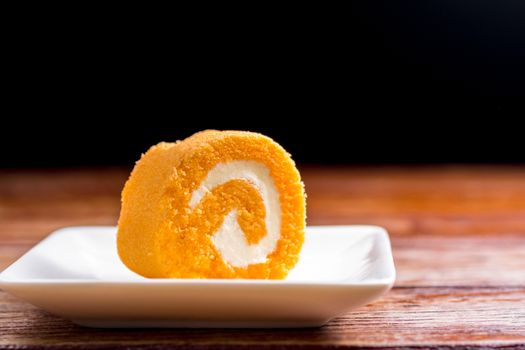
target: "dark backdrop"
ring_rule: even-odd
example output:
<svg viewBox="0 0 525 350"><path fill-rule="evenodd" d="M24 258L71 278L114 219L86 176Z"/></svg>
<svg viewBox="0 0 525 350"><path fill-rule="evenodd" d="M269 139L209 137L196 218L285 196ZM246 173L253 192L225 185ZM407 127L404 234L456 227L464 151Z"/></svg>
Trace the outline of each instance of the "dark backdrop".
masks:
<svg viewBox="0 0 525 350"><path fill-rule="evenodd" d="M100 29L98 25L62 26L51 23L22 33L7 52L11 63L4 68L10 76L3 101L0 167L13 167L130 164L153 143L180 139L204 128L243 129L264 132L284 145L300 163L340 163L525 162L524 135L521 121L525 113L525 1L433 1L427 0L413 3L406 1L351 1L345 9L318 10L276 13L262 21L252 14L224 19L206 11L188 15L184 23L180 18L164 21L118 23L113 17Z"/></svg>

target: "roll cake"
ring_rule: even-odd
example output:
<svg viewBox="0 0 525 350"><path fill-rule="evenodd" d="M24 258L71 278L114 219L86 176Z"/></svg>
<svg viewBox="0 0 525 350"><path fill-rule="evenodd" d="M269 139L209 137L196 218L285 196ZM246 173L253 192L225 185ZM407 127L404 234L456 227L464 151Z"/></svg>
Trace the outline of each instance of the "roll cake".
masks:
<svg viewBox="0 0 525 350"><path fill-rule="evenodd" d="M128 268L143 276L153 278L238 278L283 279L294 266L298 260L304 237L305 221L305 199L303 183L291 157L282 147L268 137L257 133L238 131L218 131L211 130L198 133L184 140L173 143L160 143L150 148L136 164L122 192L122 205L118 226L117 245L120 258Z"/></svg>

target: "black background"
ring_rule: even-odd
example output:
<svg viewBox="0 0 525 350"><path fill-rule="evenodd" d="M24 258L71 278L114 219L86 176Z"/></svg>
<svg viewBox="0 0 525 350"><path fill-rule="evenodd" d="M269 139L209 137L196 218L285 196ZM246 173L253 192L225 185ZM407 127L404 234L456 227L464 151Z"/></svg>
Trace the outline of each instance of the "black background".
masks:
<svg viewBox="0 0 525 350"><path fill-rule="evenodd" d="M262 132L276 139L301 163L525 163L524 133L521 126L525 111L525 1L387 1L383 2L353 1L346 7L321 11L314 8L272 12L271 16L258 16L252 12L226 18L209 13L196 13L178 16L167 23L163 21L117 23L111 18L102 29L95 25L72 27L48 23L40 28L22 31L7 54L10 64L4 67L6 74L2 126L0 167L23 167L131 164L152 144L184 138L201 129L242 129Z"/></svg>

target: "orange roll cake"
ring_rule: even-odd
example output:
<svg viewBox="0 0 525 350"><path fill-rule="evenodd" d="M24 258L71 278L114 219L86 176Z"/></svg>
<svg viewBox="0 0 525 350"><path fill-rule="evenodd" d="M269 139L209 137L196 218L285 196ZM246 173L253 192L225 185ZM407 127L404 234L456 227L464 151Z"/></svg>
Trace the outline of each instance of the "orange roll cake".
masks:
<svg viewBox="0 0 525 350"><path fill-rule="evenodd" d="M118 226L117 245L120 258L128 268L143 276L153 278L236 278L283 279L297 262L304 238L305 220L305 199L303 183L291 157L281 146L266 136L251 132L210 130L198 133L184 140L173 143L160 143L150 148L136 164L124 188L122 195L122 206Z"/></svg>

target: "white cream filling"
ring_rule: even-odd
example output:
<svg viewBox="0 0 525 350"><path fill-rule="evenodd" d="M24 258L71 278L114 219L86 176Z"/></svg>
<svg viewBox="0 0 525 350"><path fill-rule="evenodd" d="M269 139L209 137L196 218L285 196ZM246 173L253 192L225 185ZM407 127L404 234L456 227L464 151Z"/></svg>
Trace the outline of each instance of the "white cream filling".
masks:
<svg viewBox="0 0 525 350"><path fill-rule="evenodd" d="M241 161L232 161L218 164L208 172L207 176L198 188L192 194L189 205L193 210L203 197L215 187L235 179L242 179L252 183L261 195L266 212L265 222L267 231L265 236L256 244L249 244L237 220L237 211L233 210L227 214L221 226L212 236L212 241L226 262L235 267L245 267L251 264L264 263L268 255L273 252L280 237L281 215L279 194L268 169L265 165L255 161L243 160Z"/></svg>

